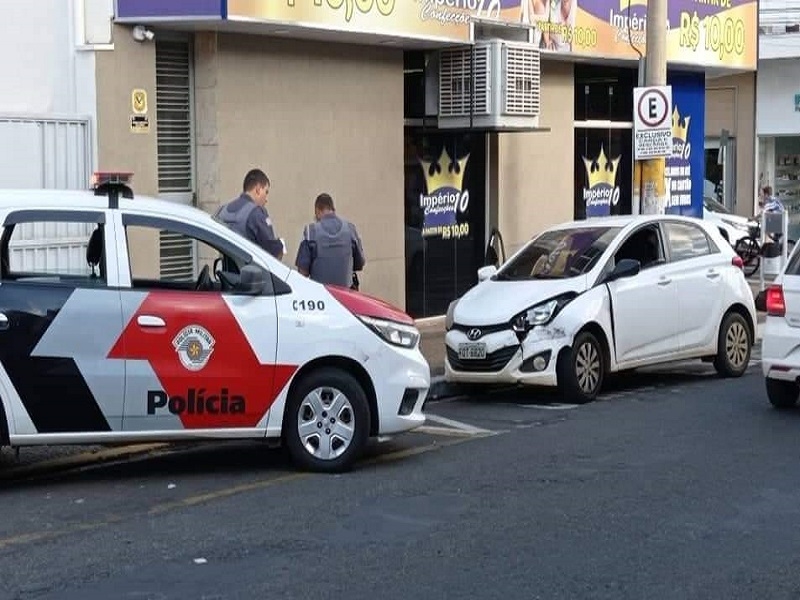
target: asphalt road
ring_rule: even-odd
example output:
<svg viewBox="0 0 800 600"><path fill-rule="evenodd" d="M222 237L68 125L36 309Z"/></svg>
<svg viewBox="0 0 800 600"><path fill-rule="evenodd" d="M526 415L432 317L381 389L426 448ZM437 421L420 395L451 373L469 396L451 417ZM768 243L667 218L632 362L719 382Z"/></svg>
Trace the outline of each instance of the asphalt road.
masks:
<svg viewBox="0 0 800 600"><path fill-rule="evenodd" d="M370 458L348 475L326 476L295 473L280 453L249 444L217 444L174 451L167 448L99 466L12 479L7 468L0 497L4 517L0 526L0 590L3 598L91 599L394 598L612 598L797 598L800 593L800 468L800 410L782 414L769 407L757 365L742 380L718 380L710 367L699 363L620 379L599 402L580 407L561 406L549 394L500 393L433 403L428 430L374 446Z"/></svg>

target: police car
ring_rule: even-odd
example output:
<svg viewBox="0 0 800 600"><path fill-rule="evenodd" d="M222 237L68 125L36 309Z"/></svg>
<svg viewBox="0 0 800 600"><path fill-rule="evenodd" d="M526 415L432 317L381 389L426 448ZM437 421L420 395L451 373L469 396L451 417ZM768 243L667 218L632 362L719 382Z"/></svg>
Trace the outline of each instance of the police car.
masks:
<svg viewBox="0 0 800 600"><path fill-rule="evenodd" d="M152 198L133 197L129 173L96 173L93 191L0 190L0 441L10 446L247 438L281 441L300 468L326 472L346 471L361 454L368 439L412 430L424 423L423 405L430 385L430 368L418 347L419 333L409 315L391 305L352 290L320 285L291 269L202 210ZM194 246L203 265L197 277L180 277L171 261Z"/></svg>

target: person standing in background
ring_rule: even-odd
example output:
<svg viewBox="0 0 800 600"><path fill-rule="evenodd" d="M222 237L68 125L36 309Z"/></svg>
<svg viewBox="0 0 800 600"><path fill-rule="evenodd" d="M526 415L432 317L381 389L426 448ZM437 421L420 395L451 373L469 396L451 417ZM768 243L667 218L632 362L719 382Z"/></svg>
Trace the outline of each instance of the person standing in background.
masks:
<svg viewBox="0 0 800 600"><path fill-rule="evenodd" d="M355 227L352 223L342 219L336 214L332 197L326 193L320 193L314 203L315 221L304 227L302 240L299 246L295 264L300 273L320 283L359 289L355 273L363 269L366 261L361 240Z"/></svg>
<svg viewBox="0 0 800 600"><path fill-rule="evenodd" d="M270 181L266 174L260 169L252 169L245 176L241 195L224 206L214 215L230 228L261 247L279 260L283 258L285 251L285 243L276 237L270 216L266 208L270 187Z"/></svg>

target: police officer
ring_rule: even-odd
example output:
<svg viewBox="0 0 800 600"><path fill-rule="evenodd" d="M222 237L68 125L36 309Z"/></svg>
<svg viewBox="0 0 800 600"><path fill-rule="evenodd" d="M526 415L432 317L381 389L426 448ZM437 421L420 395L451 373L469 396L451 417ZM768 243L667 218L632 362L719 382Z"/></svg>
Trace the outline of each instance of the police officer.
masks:
<svg viewBox="0 0 800 600"><path fill-rule="evenodd" d="M340 218L335 212L333 200L329 194L321 192L315 201L315 220L304 228L302 241L299 246L296 261L296 266L299 272L320 283L336 285L342 287L355 287L355 272L363 269L366 261L361 240L354 225Z"/></svg>
<svg viewBox="0 0 800 600"><path fill-rule="evenodd" d="M243 190L241 195L223 207L217 212L216 217L232 229L263 248L280 261L283 257L285 250L284 242L276 237L271 220L265 206L270 187L270 182L266 174L261 169L252 169L246 175L243 182Z"/></svg>

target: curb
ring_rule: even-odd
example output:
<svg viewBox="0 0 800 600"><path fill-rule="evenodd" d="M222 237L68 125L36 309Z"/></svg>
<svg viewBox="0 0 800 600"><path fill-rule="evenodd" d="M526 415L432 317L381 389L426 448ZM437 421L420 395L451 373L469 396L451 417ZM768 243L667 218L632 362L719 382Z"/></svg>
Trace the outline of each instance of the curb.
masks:
<svg viewBox="0 0 800 600"><path fill-rule="evenodd" d="M444 375L431 376L430 386L426 401L435 400L447 397L451 397L457 394L456 386L448 383L445 379Z"/></svg>

